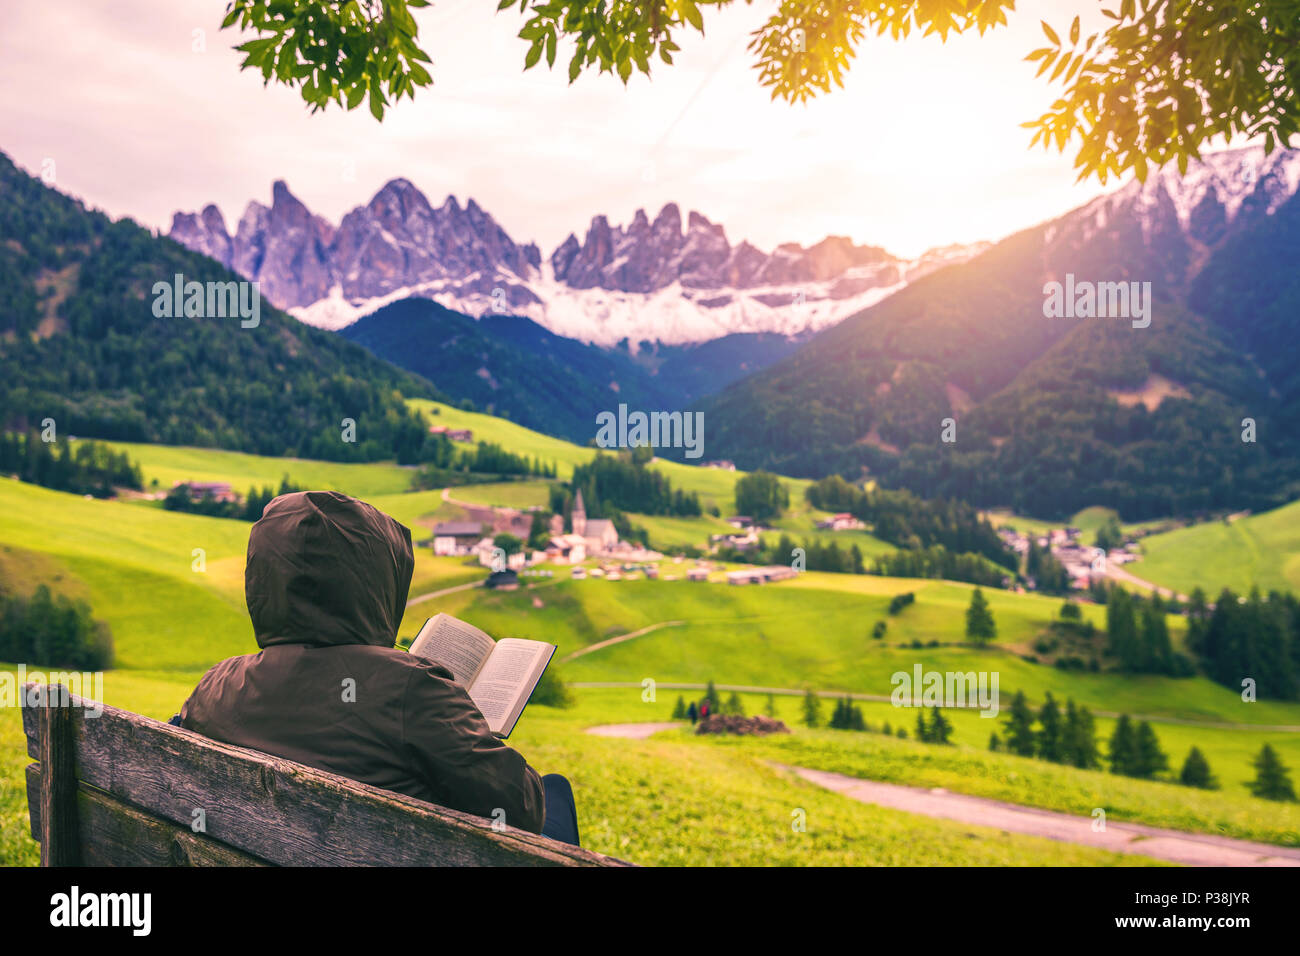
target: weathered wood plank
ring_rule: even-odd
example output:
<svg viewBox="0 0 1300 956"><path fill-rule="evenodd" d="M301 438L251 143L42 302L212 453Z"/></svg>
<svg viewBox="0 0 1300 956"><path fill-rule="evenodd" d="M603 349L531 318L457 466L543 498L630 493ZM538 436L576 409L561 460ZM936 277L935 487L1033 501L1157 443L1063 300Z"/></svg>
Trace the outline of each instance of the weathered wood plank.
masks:
<svg viewBox="0 0 1300 956"><path fill-rule="evenodd" d="M195 810L204 810L209 838L277 865L500 865L625 866L625 862L519 830L494 831L491 821L380 789L282 759L233 746L105 705L101 717L81 720L75 724L77 764L81 781L149 814L188 828Z"/></svg>
<svg viewBox="0 0 1300 956"><path fill-rule="evenodd" d="M82 715L70 706L70 697L65 688L57 685L53 689L58 692L45 695L38 711L40 763L44 769L40 779L41 866L76 866L80 864L77 800L76 725Z"/></svg>
<svg viewBox="0 0 1300 956"><path fill-rule="evenodd" d="M265 866L265 862L191 831L134 809L82 784L77 791L77 803L81 864L87 866ZM32 764L26 768L29 794L40 791L41 764ZM39 834L40 810L39 800L30 800L34 838Z"/></svg>

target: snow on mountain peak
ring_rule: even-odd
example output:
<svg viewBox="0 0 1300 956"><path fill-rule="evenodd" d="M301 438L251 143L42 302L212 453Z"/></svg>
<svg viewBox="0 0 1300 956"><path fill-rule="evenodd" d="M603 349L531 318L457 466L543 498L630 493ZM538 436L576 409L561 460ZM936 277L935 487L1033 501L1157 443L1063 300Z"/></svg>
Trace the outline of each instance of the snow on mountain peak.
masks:
<svg viewBox="0 0 1300 956"><path fill-rule="evenodd" d="M436 209L411 181L398 177L386 183L369 202L348 212L337 227L312 214L281 179L275 182L271 207L251 202L231 237L217 208L209 205L202 214L176 213L171 237L260 283L266 298L310 324L336 330L398 298L422 296L471 315L499 312L528 316L555 333L607 346L624 339L675 344L704 341L734 332L801 332L823 328L875 302L927 271L969 257L984 248L953 246L907 262L877 247L857 246L845 237L829 237L806 249L797 243L784 244L768 255L745 241L732 247L722 226L693 210L684 219L677 203L667 202L652 220L640 209L627 226L611 225L606 215L594 215L582 241L571 233L546 261L532 242L521 246L472 198L463 208L451 195Z"/></svg>

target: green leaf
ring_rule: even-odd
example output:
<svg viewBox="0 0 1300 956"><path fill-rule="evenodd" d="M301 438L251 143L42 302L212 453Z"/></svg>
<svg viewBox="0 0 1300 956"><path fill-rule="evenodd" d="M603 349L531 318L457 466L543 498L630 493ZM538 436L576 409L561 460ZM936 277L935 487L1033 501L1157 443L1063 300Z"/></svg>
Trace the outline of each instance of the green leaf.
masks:
<svg viewBox="0 0 1300 956"><path fill-rule="evenodd" d="M702 15L693 0L679 0L679 6L686 20L694 27L701 32L704 30L703 19Z"/></svg>

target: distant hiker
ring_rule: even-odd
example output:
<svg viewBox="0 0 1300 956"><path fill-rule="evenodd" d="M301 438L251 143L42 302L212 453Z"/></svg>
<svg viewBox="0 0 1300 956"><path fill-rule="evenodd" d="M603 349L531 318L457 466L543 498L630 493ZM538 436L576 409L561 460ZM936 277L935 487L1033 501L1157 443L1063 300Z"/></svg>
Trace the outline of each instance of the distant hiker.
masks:
<svg viewBox="0 0 1300 956"><path fill-rule="evenodd" d="M692 724L696 723L699 716L696 703L692 701L687 710L687 716Z"/></svg>
<svg viewBox="0 0 1300 956"><path fill-rule="evenodd" d="M507 826L578 844L576 813L569 781L557 775L540 776L521 755L491 734L483 716L447 668L393 647L407 599L414 566L410 530L369 505L339 493L314 491L280 495L269 504L250 532L245 577L246 600L260 652L228 659L209 669L182 708L178 724L208 737L277 756L457 810L502 820Z"/></svg>
<svg viewBox="0 0 1300 956"><path fill-rule="evenodd" d="M700 719L704 720L708 718L710 711L710 701L706 698L701 702L700 709Z"/></svg>

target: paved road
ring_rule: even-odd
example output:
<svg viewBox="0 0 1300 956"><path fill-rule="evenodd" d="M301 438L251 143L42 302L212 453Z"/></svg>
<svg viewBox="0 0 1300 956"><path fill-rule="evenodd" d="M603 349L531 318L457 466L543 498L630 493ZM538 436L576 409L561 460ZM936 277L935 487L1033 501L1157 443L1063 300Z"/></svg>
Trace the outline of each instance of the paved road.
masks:
<svg viewBox="0 0 1300 956"><path fill-rule="evenodd" d="M1093 830L1093 817L1084 817L950 792L940 788L922 788L861 779L836 773L777 764L781 769L854 800L927 816L1014 832L1194 866L1300 866L1300 850L1205 834L1197 834L1124 822L1107 821L1104 830ZM681 726L680 722L601 725L587 729L589 734L642 740L660 731Z"/></svg>
<svg viewBox="0 0 1300 956"><path fill-rule="evenodd" d="M632 739L644 739L660 731L678 727L681 723L671 722L662 722L658 723L639 723L604 725L588 728L587 732L594 735Z"/></svg>
<svg viewBox="0 0 1300 956"><path fill-rule="evenodd" d="M1131 854L1136 854L1190 866L1300 866L1300 850L1204 834L1196 834L1125 822L1107 822L1104 831L1094 831L1092 818L1038 809L936 789L927 789L860 779L830 772L794 767L784 767L804 779L855 800L919 814Z"/></svg>
<svg viewBox="0 0 1300 956"><path fill-rule="evenodd" d="M1188 596L1158 585L1137 576L1126 570L1120 565L1107 561L1106 566L1106 575L1114 580L1160 593L1162 597L1175 597L1178 601L1185 603L1189 600Z"/></svg>

